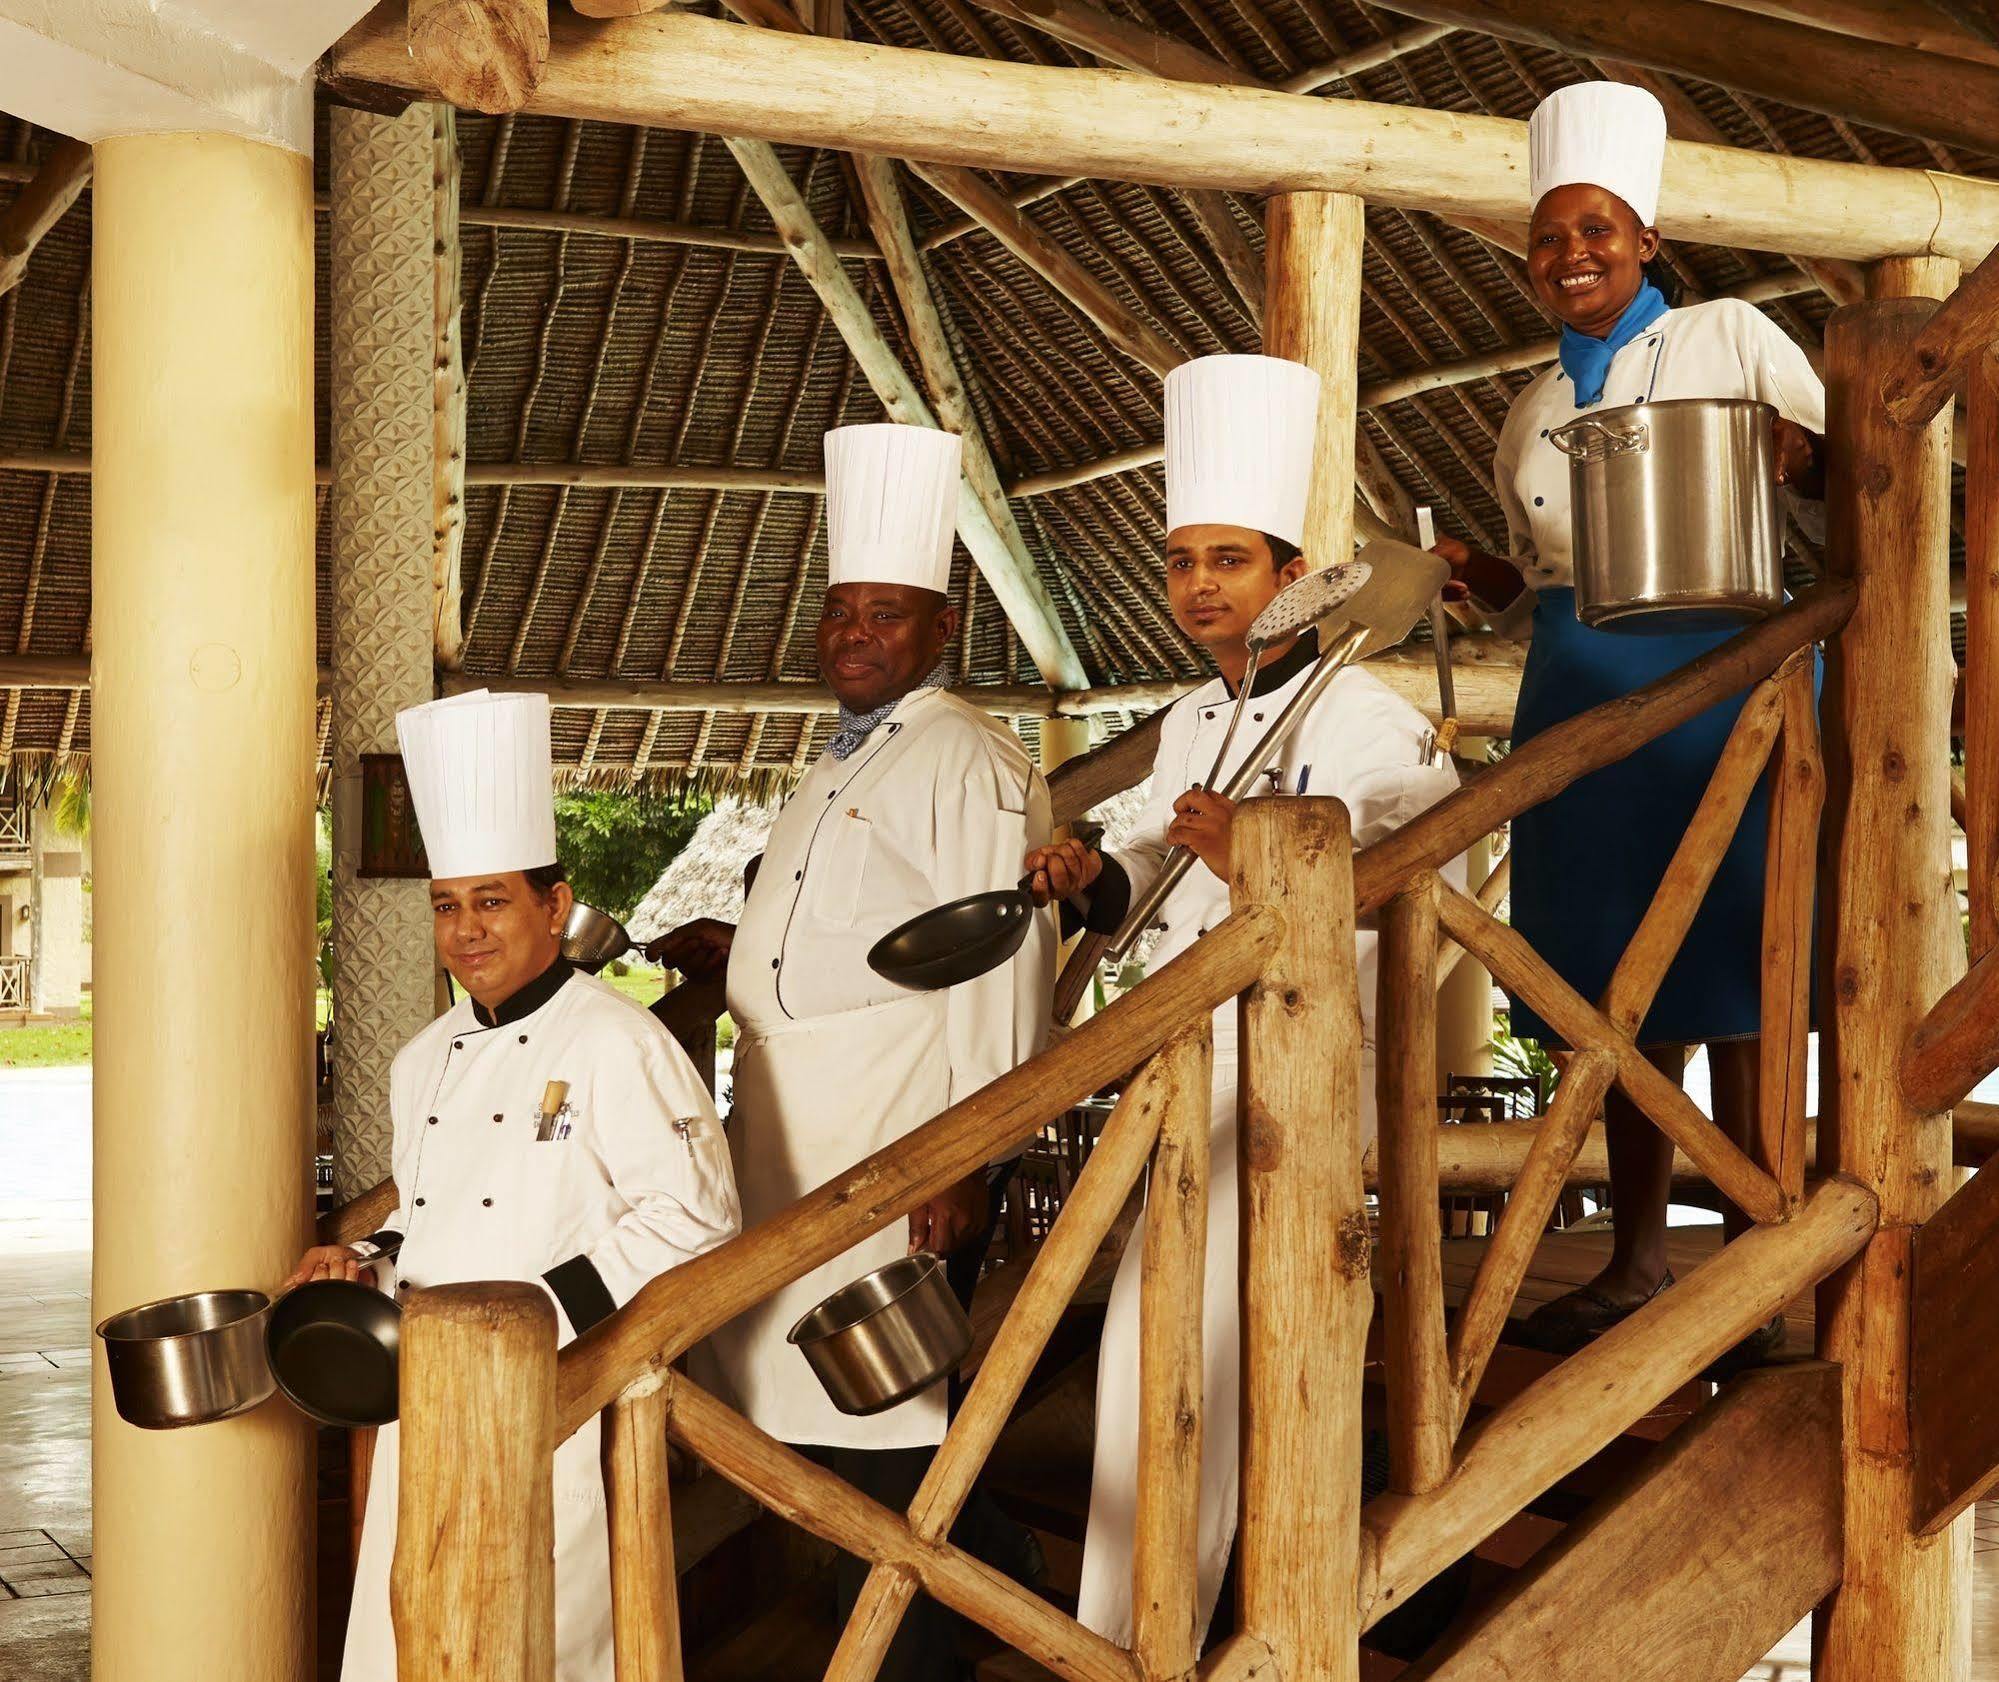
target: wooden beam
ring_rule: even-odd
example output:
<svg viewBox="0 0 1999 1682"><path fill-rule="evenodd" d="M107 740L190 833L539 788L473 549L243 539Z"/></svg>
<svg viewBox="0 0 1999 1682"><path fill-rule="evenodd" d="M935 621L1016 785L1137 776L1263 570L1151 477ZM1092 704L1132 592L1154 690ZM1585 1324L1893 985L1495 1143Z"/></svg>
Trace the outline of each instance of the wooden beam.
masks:
<svg viewBox="0 0 1999 1682"><path fill-rule="evenodd" d="M1959 284L1918 335L1904 360L1883 381L1882 400L1890 418L1901 426L1924 427L1947 406L1964 383L1971 358L1985 355L1999 337L1999 257L1989 256Z"/></svg>
<svg viewBox="0 0 1999 1682"><path fill-rule="evenodd" d="M465 523L466 430L468 390L462 343L461 161L455 108L440 103L433 106L433 253L435 348L433 363L433 645L437 666L453 671L462 664L465 639L463 620L462 553Z"/></svg>
<svg viewBox="0 0 1999 1682"><path fill-rule="evenodd" d="M1641 13L1591 5L1588 0L1393 0L1390 10L1550 49L1619 61L1706 81L1808 110L1983 153L1999 150L1999 68L1851 38L1831 31L1766 17L1702 0L1656 0Z"/></svg>
<svg viewBox="0 0 1999 1682"><path fill-rule="evenodd" d="M1963 828L1966 834L1971 957L1978 959L1999 945L1999 350L1989 349L1973 358L1967 375L1965 542L1966 659L1961 685L1966 766Z"/></svg>
<svg viewBox="0 0 1999 1682"><path fill-rule="evenodd" d="M1838 1466L1841 1423L1837 1373L1815 1363L1757 1371L1732 1387L1651 1453L1634 1480L1603 1496L1534 1559L1475 1622L1449 1632L1406 1677L1412 1682L1481 1682L1494 1677L1614 1676L1621 1682L1685 1682L1743 1676L1840 1578L1842 1563ZM1615 1606L1614 1618L1579 1616L1580 1608Z"/></svg>
<svg viewBox="0 0 1999 1682"><path fill-rule="evenodd" d="M1423 50L1456 32L1453 26L1422 24L1350 48L1334 58L1306 68L1287 78L1280 84L1284 91L1296 94L1309 94L1338 81L1349 81L1357 75L1383 66L1401 57Z"/></svg>
<svg viewBox="0 0 1999 1682"><path fill-rule="evenodd" d="M1021 173L1075 175L1233 189L1346 191L1405 208L1524 221L1528 212L1525 123L1508 119L1133 78L1115 72L1016 65L933 52L803 38L787 39L675 10L604 25L557 12L548 70L525 110L845 149L859 145L901 157ZM1963 177L1671 143L1658 222L1664 233L1714 243L1859 259L1928 250L1976 262L1999 241L1999 185ZM407 59L394 0L387 0L328 54L325 74L426 95L432 92ZM1937 91L1926 84L1914 97L1935 104Z"/></svg>
<svg viewBox="0 0 1999 1682"><path fill-rule="evenodd" d="M1048 776L1054 828L1072 823L1104 802L1150 777L1165 716L1163 708L1090 752L1065 762Z"/></svg>
<svg viewBox="0 0 1999 1682"><path fill-rule="evenodd" d="M28 260L45 234L55 226L88 185L94 160L88 143L65 137L57 142L43 163L0 216L0 296L16 286L24 276Z"/></svg>
<svg viewBox="0 0 1999 1682"><path fill-rule="evenodd" d="M517 486L564 486L609 489L695 489L765 493L793 492L818 495L824 492L823 470L689 466L665 467L549 463L503 464L468 464L464 476L468 487Z"/></svg>
<svg viewBox="0 0 1999 1682"><path fill-rule="evenodd" d="M1999 1340L1991 1337L1985 1308L1999 1291L1999 1160L1983 1168L1916 1231L1914 1240L1910 1415L1916 1526L1920 1534L1932 1535L1999 1485Z"/></svg>
<svg viewBox="0 0 1999 1682"><path fill-rule="evenodd" d="M407 43L412 62L452 106L496 114L518 110L533 93L549 54L548 0L407 0Z"/></svg>
<svg viewBox="0 0 1999 1682"><path fill-rule="evenodd" d="M782 235L775 232L709 227L640 218L502 206L468 205L461 207L462 224L511 231L578 235L756 254L787 255L789 249ZM871 240L842 237L829 239L833 251L844 259L879 262L882 254Z"/></svg>
<svg viewBox="0 0 1999 1682"><path fill-rule="evenodd" d="M1847 1179L1831 1179L1814 1188L1788 1223L1755 1228L1496 1411L1466 1443L1451 1479L1423 1496L1386 1495L1369 1504L1362 1521L1376 1542L1377 1573L1364 1628L1407 1601L1409 1595L1628 1428L1739 1340L1862 1249L1876 1226L1877 1204L1871 1193ZM1526 1675L1563 1674L1529 1668Z"/></svg>
<svg viewBox="0 0 1999 1682"><path fill-rule="evenodd" d="M1999 47L1944 17L1942 8L1920 0L1722 0L1736 9L1830 30L1861 39L1999 66Z"/></svg>
<svg viewBox="0 0 1999 1682"><path fill-rule="evenodd" d="M1067 176L1030 180L1017 186L1005 196L1016 209L1024 209L1084 183L1087 177ZM921 245L926 252L933 251L973 233L982 231L981 226L974 218L962 216L941 225L922 238Z"/></svg>
<svg viewBox="0 0 1999 1682"><path fill-rule="evenodd" d="M1999 1065L1999 952L1989 952L1936 1002L1910 1035L1900 1061L1901 1093L1915 1112L1927 1115L1951 1109Z"/></svg>
<svg viewBox="0 0 1999 1682"><path fill-rule="evenodd" d="M1947 605L1951 487L1948 418L1919 431L1895 425L1880 402L1883 378L1900 365L1939 306L1923 298L1854 304L1834 315L1828 330L1828 572L1856 588L1856 607L1843 633L1828 644L1821 716L1828 787L1820 896L1821 1032L1826 1047L1819 1169L1856 1177L1880 1199L1880 1229L1858 1260L1823 1291L1816 1323L1819 1354L1841 1365L1847 1424L1843 1447L1847 1577L1815 1618L1815 1682L1862 1682L1879 1676L1964 1675L1970 1663L1960 1611L1970 1583L1949 1537L1916 1538L1908 1360L1916 1331L1911 1273L1914 1232L1937 1211L1950 1185L1950 1118L1921 1112L1901 1093L1900 1052L1927 1008L1946 988L1962 950L1949 874L1948 764L1952 666Z"/></svg>
<svg viewBox="0 0 1999 1682"><path fill-rule="evenodd" d="M935 427L936 419L880 330L869 307L845 272L773 147L761 141L732 138L726 143L788 244L792 254L875 393L894 421ZM1088 687L1088 678L1033 562L1010 547L969 480L960 479L957 530L1039 670L1049 682L1074 690ZM798 48L838 45L800 37ZM764 32L723 25L752 40Z"/></svg>

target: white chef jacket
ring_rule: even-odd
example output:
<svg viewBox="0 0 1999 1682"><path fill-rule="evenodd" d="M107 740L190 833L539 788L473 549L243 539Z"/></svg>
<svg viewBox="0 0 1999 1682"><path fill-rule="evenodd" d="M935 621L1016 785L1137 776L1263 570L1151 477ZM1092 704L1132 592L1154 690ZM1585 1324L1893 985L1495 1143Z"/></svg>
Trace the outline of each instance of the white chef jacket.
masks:
<svg viewBox="0 0 1999 1682"><path fill-rule="evenodd" d="M484 1279L544 1283L555 1302L561 1343L625 1303L651 1278L735 1235L741 1222L731 1166L711 1097L678 1045L648 1011L598 980L559 964L489 1016L465 998L408 1043L392 1065L393 1174L399 1204L376 1239L401 1235L396 1290ZM595 1418L557 1448L555 1458L556 1682L612 1682L608 1538ZM373 1461L341 1682L396 1682L388 1580L395 1542L399 1434L394 1424L382 1428ZM537 1116L549 1081L567 1081L568 1095L551 1140L536 1140Z"/></svg>
<svg viewBox="0 0 1999 1682"><path fill-rule="evenodd" d="M823 754L778 816L733 941L726 996L737 1028L730 1138L748 1224L762 1221L1035 1055L1046 1039L1056 945L1053 915L1037 914L1018 956L982 977L939 992L913 992L875 974L865 959L876 939L917 914L961 897L1016 885L1026 852L1051 834L1047 785L1013 732L943 689L910 693L846 760ZM838 1413L786 1333L799 1318L838 1288L907 1251L906 1225L898 1221L731 1322L713 1337L710 1349L737 1404L757 1426L789 1443L893 1449L939 1443L946 1423L942 1385L870 1419Z"/></svg>
<svg viewBox="0 0 1999 1682"><path fill-rule="evenodd" d="M1597 413L1644 401L1698 398L1745 398L1769 403L1782 415L1817 435L1825 432L1825 389L1800 346L1757 308L1741 300L1721 299L1668 312L1613 357L1601 400L1586 411L1575 406L1574 387L1558 364L1543 370L1515 399L1504 422L1494 457L1494 487L1506 519L1510 550L1532 588L1567 587L1572 584L1570 461L1550 440L1550 433L1585 413Z"/></svg>
<svg viewBox="0 0 1999 1682"><path fill-rule="evenodd" d="M1388 834L1452 791L1459 780L1450 763L1431 765L1433 735L1421 714L1362 667L1339 674L1305 717L1254 794L1324 795L1346 803L1356 850ZM1236 1523L1240 1360L1237 1151L1237 1007L1233 1000L1215 1011L1207 1246L1203 1288L1204 1407L1198 1531L1198 1619L1204 1632L1214 1608ZM1119 1644L1130 1643L1139 1400L1138 1323L1144 1216L1128 1240L1109 1301L1100 1353L1093 1480L1079 1595L1079 1621ZM1234 701L1221 678L1176 702L1162 728L1148 801L1127 844L1113 855L1136 896L1160 869L1178 796L1210 774ZM1169 961L1230 915L1229 885L1198 861L1162 906L1150 969ZM1249 706L1216 787L1235 774L1286 702L1308 681L1317 645L1304 638L1287 655L1256 673ZM1378 936L1360 929L1356 941L1365 1050L1360 1097L1365 1135L1375 1134L1374 1041ZM1457 859L1443 873L1462 887L1464 864Z"/></svg>

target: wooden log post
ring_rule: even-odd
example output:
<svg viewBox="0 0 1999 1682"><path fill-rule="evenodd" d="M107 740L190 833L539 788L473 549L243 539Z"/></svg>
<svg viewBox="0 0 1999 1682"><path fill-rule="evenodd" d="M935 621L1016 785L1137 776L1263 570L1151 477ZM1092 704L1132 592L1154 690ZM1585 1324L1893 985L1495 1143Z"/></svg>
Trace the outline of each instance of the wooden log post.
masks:
<svg viewBox="0 0 1999 1682"><path fill-rule="evenodd" d="M1276 798L1246 803L1238 812L1232 836L1232 890L1236 905L1282 901L1286 930L1244 1004L1241 1061L1242 1304L1241 1524L1236 1553L1241 1585L1240 1628L1269 1645L1284 1675L1330 1682L1357 1678L1361 1393L1365 1343L1372 1310L1369 1231L1361 1179L1361 1032L1355 964L1350 835L1345 808L1332 800Z"/></svg>
<svg viewBox="0 0 1999 1682"><path fill-rule="evenodd" d="M1782 696L1783 723L1771 770L1762 937L1758 1114L1754 1154L1759 1166L1775 1177L1787 1202L1802 1195L1806 1144L1806 1059L1809 1043L1812 936L1816 894L1819 823L1824 797L1812 655L1808 650L1794 658L1776 680Z"/></svg>
<svg viewBox="0 0 1999 1682"><path fill-rule="evenodd" d="M1199 1655L1198 1540L1204 1405L1203 1330L1212 1053L1208 1022L1167 1046L1158 1060L1169 1065L1168 1092L1148 1184L1141 1272L1138 1459L1133 1572L1133 1651L1148 1682L1167 1682L1190 1674Z"/></svg>
<svg viewBox="0 0 1999 1682"><path fill-rule="evenodd" d="M1961 1680L1968 1672L1968 1577L1949 1536L1915 1537L1910 1423L1911 1253L1915 1229L1936 1210L1951 1185L1949 1116L1921 1114L1900 1090L1900 1053L1909 1033L1950 982L1958 939L1947 842L1949 730L1954 664L1948 633L1949 419L1912 429L1895 426L1881 401L1885 377L1904 365L1936 305L1902 298L1851 306L1835 315L1827 334L1829 405L1829 569L1855 582L1857 604L1842 636L1830 646L1822 711L1828 776L1820 1165L1856 1177L1880 1197L1880 1228L1860 1257L1822 1290L1818 1318L1819 1351L1843 1369L1846 1576L1815 1621L1815 1676L1823 1682L1867 1682L1887 1675Z"/></svg>
<svg viewBox="0 0 1999 1682"><path fill-rule="evenodd" d="M1457 1420L1449 1372L1440 1244L1435 976L1439 968L1436 893L1427 878L1421 886L1390 901L1382 910L1378 960L1377 1051L1377 1110L1380 1152L1380 1233L1388 1428L1393 1488L1416 1494L1439 1485L1449 1473Z"/></svg>
<svg viewBox="0 0 1999 1682"><path fill-rule="evenodd" d="M1966 375L1968 435L1965 517L1966 656L1964 689L1965 817L1972 958L1981 958L1999 944L1999 898L1994 874L1999 874L1999 349L1989 349L1971 358Z"/></svg>
<svg viewBox="0 0 1999 1682"><path fill-rule="evenodd" d="M407 23L408 52L416 68L450 105L494 114L512 112L526 104L540 82L548 59L550 38L547 0L409 0Z"/></svg>
<svg viewBox="0 0 1999 1682"><path fill-rule="evenodd" d="M678 1598L669 1497L664 1381L656 1377L643 1381L604 1410L601 1449L609 1528L613 1641L616 1682L681 1682L683 1671L679 1637Z"/></svg>
<svg viewBox="0 0 1999 1682"><path fill-rule="evenodd" d="M401 1331L399 1512L390 1591L400 1678L407 1682L462 1676L484 1682L553 1682L554 1613L552 1460L555 1446L556 1321L550 1297L538 1285L485 1281L412 1292L405 1300Z"/></svg>

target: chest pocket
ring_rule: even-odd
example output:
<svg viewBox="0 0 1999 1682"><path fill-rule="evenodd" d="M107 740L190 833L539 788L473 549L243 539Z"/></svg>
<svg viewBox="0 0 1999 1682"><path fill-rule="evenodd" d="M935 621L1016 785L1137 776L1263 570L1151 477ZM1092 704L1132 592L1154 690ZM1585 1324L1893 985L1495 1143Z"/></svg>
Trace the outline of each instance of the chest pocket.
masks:
<svg viewBox="0 0 1999 1682"><path fill-rule="evenodd" d="M845 811L829 815L813 844L808 865L806 908L818 922L839 927L852 926L860 905L863 884L873 846L873 825L867 818Z"/></svg>

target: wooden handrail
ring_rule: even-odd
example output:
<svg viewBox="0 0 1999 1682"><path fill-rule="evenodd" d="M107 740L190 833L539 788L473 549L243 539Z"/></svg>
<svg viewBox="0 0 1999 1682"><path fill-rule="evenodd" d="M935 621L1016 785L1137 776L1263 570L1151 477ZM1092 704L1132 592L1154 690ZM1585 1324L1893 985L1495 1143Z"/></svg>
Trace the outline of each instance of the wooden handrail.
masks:
<svg viewBox="0 0 1999 1682"><path fill-rule="evenodd" d="M1677 1287L1659 1296L1553 1370L1485 1421L1449 1479L1427 1494L1381 1496L1362 1513L1375 1544L1375 1580L1363 1588L1363 1628L1370 1626L1670 1395L1741 1338L1857 1254L1875 1230L1879 1206L1873 1194L1852 1180L1837 1177L1814 1188L1789 1223L1756 1228L1731 1244Z"/></svg>
<svg viewBox="0 0 1999 1682"><path fill-rule="evenodd" d="M1973 355L1983 355L1999 335L1999 252L1988 254L1923 326L1906 353L1883 379L1880 397L1890 419L1901 428L1927 427L1951 400L1965 364Z"/></svg>
<svg viewBox="0 0 1999 1682"><path fill-rule="evenodd" d="M741 1312L1014 1148L1048 1121L1150 1056L1191 1019L1232 998L1256 979L1282 934L1283 916L1260 904L1238 912L1111 1007L1036 1057L815 1190L772 1219L649 1283L625 1307L562 1351L557 1425L563 1439L636 1379L658 1369Z"/></svg>
<svg viewBox="0 0 1999 1682"><path fill-rule="evenodd" d="M1902 1055L1901 1086L1906 1099L1921 1113L1936 1113L1954 1106L1999 1063L1999 947L1983 957L1939 999L1910 1035Z"/></svg>
<svg viewBox="0 0 1999 1682"><path fill-rule="evenodd" d="M1839 579L1812 587L1780 612L1678 670L1625 696L1602 704L1545 731L1414 820L1357 854L1354 862L1357 910L1375 911L1422 869L1439 869L1478 840L1597 769L1620 760L1717 703L1772 675L1795 651L1835 634L1852 614L1854 594L1851 584Z"/></svg>
<svg viewBox="0 0 1999 1682"><path fill-rule="evenodd" d="M322 1244L350 1244L380 1230L383 1221L397 1206L397 1192L392 1178L385 1178L347 1202L339 1205L319 1217L316 1226L317 1241Z"/></svg>

